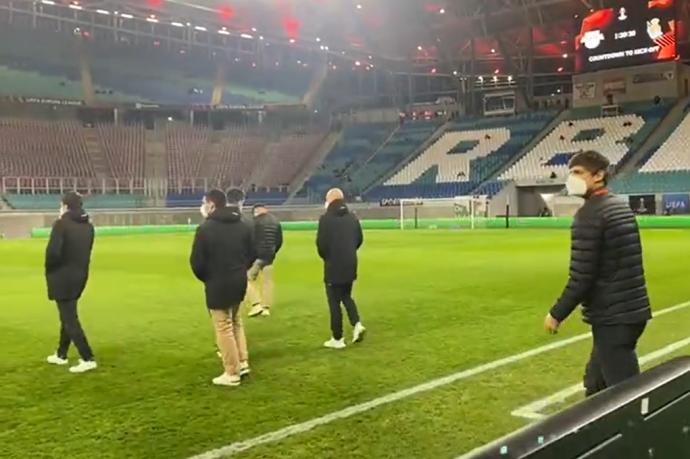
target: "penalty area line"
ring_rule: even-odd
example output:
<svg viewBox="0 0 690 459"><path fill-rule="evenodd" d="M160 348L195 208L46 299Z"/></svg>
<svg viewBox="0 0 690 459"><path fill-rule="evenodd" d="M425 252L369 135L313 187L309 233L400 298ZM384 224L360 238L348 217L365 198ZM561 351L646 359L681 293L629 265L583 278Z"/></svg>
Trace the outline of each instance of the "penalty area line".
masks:
<svg viewBox="0 0 690 459"><path fill-rule="evenodd" d="M237 454L259 446L278 442L290 437L308 432L320 426L326 425L341 419L345 419L400 400L440 388L465 379L510 365L553 350L571 345L589 338L592 333L585 333L554 342L526 351L483 364L398 391L315 418L248 439L234 443L193 456L187 459L219 459ZM658 311L656 317L690 307L690 301Z"/></svg>

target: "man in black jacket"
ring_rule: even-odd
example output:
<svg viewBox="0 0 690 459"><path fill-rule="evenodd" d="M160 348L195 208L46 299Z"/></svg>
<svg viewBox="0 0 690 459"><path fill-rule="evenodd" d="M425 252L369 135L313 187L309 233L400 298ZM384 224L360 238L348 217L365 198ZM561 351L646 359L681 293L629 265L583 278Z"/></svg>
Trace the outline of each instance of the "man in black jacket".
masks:
<svg viewBox="0 0 690 459"><path fill-rule="evenodd" d="M245 295L247 286L247 271L254 261L254 242L251 227L242 221L239 208L235 206L226 206L226 196L221 190L212 190L205 194L201 208L201 214L207 219L197 228L190 259L191 267L196 277L205 284L206 305L210 312L215 328L217 345L220 350L225 372L213 380L213 384L227 386L239 386L241 377L250 373L246 339L239 312L239 307Z"/></svg>
<svg viewBox="0 0 690 459"><path fill-rule="evenodd" d="M90 260L94 239L94 229L89 220L89 216L84 212L81 196L73 191L63 196L60 212L60 217L53 225L45 256L45 271L49 299L57 302L61 325L59 343L57 352L47 358L48 363L59 365L68 365L67 355L70 344L74 343L81 357L78 365L71 367L69 371L73 373L81 373L98 368L93 353L78 318L77 303L83 292L88 280Z"/></svg>
<svg viewBox="0 0 690 459"><path fill-rule="evenodd" d="M357 252L363 242L363 234L359 220L350 212L344 201L344 195L341 189L331 189L326 196L326 212L319 220L317 236L317 247L319 256L324 260L324 277L330 312L332 338L324 343L325 348L342 349L346 346L343 338L341 302L344 306L353 329L353 344L363 340L365 329L360 320L357 307L351 295L353 284L357 277L357 269L358 265Z"/></svg>
<svg viewBox="0 0 690 459"><path fill-rule="evenodd" d="M249 313L249 317L269 316L271 307L273 303L273 262L283 243L282 227L277 218L269 212L265 204L256 204L253 209L254 220L253 221L257 258L248 274L249 280L247 296L252 307Z"/></svg>
<svg viewBox="0 0 690 459"><path fill-rule="evenodd" d="M569 163L570 173L566 183L569 194L583 197L585 202L575 215L572 227L572 243L569 279L561 296L545 319L545 328L552 333L556 332L560 324L568 317L578 304L582 304L583 320L592 326L593 350L585 371L584 383L588 397L640 373L636 352L637 343L651 317L650 301L648 297L643 266L641 241L637 223L628 203L610 194L606 187L609 161L599 153L589 151L576 154Z"/></svg>

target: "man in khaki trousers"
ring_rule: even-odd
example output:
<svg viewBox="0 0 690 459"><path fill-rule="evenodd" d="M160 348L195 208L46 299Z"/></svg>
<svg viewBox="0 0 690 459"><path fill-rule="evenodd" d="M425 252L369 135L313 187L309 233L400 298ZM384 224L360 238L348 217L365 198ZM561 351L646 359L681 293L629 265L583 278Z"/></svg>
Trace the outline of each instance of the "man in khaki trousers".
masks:
<svg viewBox="0 0 690 459"><path fill-rule="evenodd" d="M276 256L283 244L282 228L277 218L269 212L265 204L256 204L253 209L253 224L257 258L248 274L249 282L247 294L247 300L251 306L249 317L269 316L274 299L273 266Z"/></svg>
<svg viewBox="0 0 690 459"><path fill-rule="evenodd" d="M255 258L254 252L255 248L253 231L250 225L242 220L239 208L235 206L226 206L226 196L221 190L210 190L204 197L200 211L206 219L198 228L195 237L190 262L194 274L205 286L206 305L212 318L216 336L216 342L222 358L224 374L212 380L213 384L225 386L238 386L241 382L241 376L249 374L249 359L245 334L240 315L240 305L246 293L247 285L247 270L252 264Z"/></svg>

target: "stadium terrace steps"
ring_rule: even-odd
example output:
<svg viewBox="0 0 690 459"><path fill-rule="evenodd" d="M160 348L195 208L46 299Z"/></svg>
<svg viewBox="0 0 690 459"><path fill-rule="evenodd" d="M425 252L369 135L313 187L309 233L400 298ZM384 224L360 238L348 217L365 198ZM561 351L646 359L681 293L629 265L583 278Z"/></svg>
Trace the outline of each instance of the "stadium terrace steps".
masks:
<svg viewBox="0 0 690 459"><path fill-rule="evenodd" d="M354 164L362 162L381 146L395 126L390 123L368 123L348 126L343 129L342 136L325 158L313 171L311 175L305 182L302 188L295 196L309 197L313 196L315 201L322 200L323 195L328 188L335 186L339 186L345 189L348 194L352 194L351 184L344 172Z"/></svg>
<svg viewBox="0 0 690 459"><path fill-rule="evenodd" d="M288 194L287 203L290 203L297 193L302 189L309 178L318 168L322 166L328 155L342 140L343 134L343 130L330 132L324 139L318 147L315 153L305 165L305 166L292 182L288 188Z"/></svg>
<svg viewBox="0 0 690 459"><path fill-rule="evenodd" d="M86 147L95 172L95 177L99 179L103 179L110 176L114 176L113 170L114 172L113 164L108 159L103 151L99 134L95 129L83 128L83 134ZM119 153L124 155L125 151L120 151Z"/></svg>
<svg viewBox="0 0 690 459"><path fill-rule="evenodd" d="M690 99L686 97L678 100L670 109L666 115L657 125L644 142L632 153L627 161L621 165L619 172L624 174L633 172L638 167L643 165L656 151L674 132L684 120L686 113L686 108Z"/></svg>

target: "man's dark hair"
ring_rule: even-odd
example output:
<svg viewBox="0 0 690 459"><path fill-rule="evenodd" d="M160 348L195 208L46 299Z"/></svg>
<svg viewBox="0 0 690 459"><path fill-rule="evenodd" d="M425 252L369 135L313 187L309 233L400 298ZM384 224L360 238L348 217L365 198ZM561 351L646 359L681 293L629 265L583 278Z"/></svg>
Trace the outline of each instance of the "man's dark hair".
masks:
<svg viewBox="0 0 690 459"><path fill-rule="evenodd" d="M590 150L591 151L583 151L576 154L572 157L569 163L569 168L580 166L582 167L592 174L595 174L600 171L604 171L604 178L603 182L606 186L609 176L609 171L610 161L603 155L598 152Z"/></svg>
<svg viewBox="0 0 690 459"><path fill-rule="evenodd" d="M265 204L261 203L257 203L251 208L254 210L262 208L266 209L268 207Z"/></svg>
<svg viewBox="0 0 690 459"><path fill-rule="evenodd" d="M232 205L238 205L245 200L245 195L244 191L239 188L232 187L228 189L226 193L227 198L227 202Z"/></svg>
<svg viewBox="0 0 690 459"><path fill-rule="evenodd" d="M83 202L82 197L79 193L71 191L66 193L62 198L62 204L66 205L69 210L74 211L78 211L82 210L83 206Z"/></svg>
<svg viewBox="0 0 690 459"><path fill-rule="evenodd" d="M218 189L211 189L205 194L205 198L207 202L213 203L217 209L225 207L227 202L225 193Z"/></svg>

